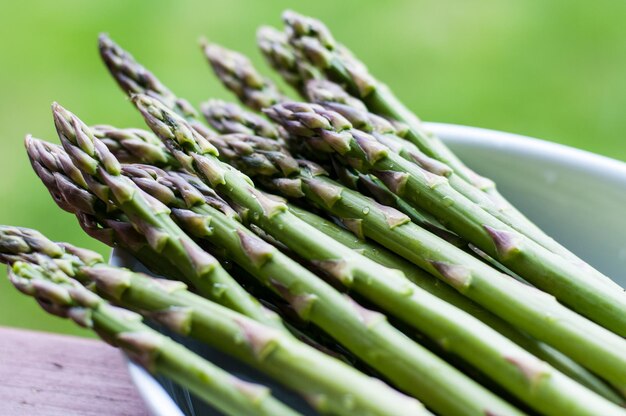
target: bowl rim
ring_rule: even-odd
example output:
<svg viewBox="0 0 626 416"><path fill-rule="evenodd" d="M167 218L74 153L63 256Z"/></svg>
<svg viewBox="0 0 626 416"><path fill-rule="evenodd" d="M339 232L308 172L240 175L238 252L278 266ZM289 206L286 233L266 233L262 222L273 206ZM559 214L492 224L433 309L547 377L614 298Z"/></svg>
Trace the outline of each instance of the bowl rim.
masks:
<svg viewBox="0 0 626 416"><path fill-rule="evenodd" d="M570 167L578 167L585 166L586 170L599 174L620 182L626 181L626 162L562 144L522 135L483 128L443 123L429 122L424 123L425 127L440 136L444 136L445 143L468 143L478 148L506 148L519 154L526 154L538 159L557 161L561 164Z"/></svg>
<svg viewBox="0 0 626 416"><path fill-rule="evenodd" d="M507 148L508 151L547 161L556 161L571 168L584 166L587 171L626 185L626 163L615 159L565 145L522 135L483 128L453 124L432 122L425 122L424 126L429 130L442 137L446 143L460 143L469 144L477 148ZM158 382L144 369L127 359L130 378L153 416L184 416L181 410ZM112 253L112 258L117 256L115 248Z"/></svg>

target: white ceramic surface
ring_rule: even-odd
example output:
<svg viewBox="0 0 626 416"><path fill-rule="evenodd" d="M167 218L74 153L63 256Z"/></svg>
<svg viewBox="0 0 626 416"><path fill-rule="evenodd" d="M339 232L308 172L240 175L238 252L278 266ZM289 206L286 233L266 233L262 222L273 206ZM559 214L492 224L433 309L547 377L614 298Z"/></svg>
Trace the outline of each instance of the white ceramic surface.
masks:
<svg viewBox="0 0 626 416"><path fill-rule="evenodd" d="M501 193L530 218L557 240L594 266L619 282L622 286L626 286L626 194L626 164L607 158L572 148L535 139L483 129L445 124L429 123L427 127L440 136L465 163L479 173L495 180ZM179 416L183 414L158 382L142 369L129 362L130 375L154 416ZM132 267L134 262L114 251L112 258L112 263Z"/></svg>

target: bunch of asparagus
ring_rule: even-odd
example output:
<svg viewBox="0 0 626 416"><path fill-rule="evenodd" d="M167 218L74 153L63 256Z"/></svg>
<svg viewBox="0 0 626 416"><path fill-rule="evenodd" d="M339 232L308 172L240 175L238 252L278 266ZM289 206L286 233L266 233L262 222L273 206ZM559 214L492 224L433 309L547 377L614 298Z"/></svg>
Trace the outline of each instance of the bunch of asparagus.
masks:
<svg viewBox="0 0 626 416"><path fill-rule="evenodd" d="M268 62L303 101L293 101L243 55L207 41L201 47L217 77L249 110L230 102L209 99L198 112L104 34L99 39L100 54L112 76L138 109L150 130L87 124L55 102L51 110L61 146L28 136L25 147L34 170L60 208L73 214L88 235L134 256L159 278L108 265L95 253L64 243L55 243L34 230L0 227L0 259L9 265L11 282L22 292L35 298L44 309L90 328L152 372L168 377L230 416L300 414L273 397L267 387L240 380L142 323L142 317L185 337L193 337L250 365L302 397L315 413L338 415L626 415L626 295L623 289L542 232L498 193L493 182L472 172L397 99L320 21L285 11L285 31L264 27L258 31L258 46Z"/></svg>

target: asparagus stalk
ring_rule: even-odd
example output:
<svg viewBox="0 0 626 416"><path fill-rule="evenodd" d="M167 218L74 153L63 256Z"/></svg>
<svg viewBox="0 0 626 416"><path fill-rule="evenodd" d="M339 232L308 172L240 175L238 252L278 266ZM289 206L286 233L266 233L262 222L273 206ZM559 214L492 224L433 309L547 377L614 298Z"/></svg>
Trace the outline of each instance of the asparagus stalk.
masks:
<svg viewBox="0 0 626 416"><path fill-rule="evenodd" d="M99 296L89 291L78 282L57 270L52 273L39 266L17 260L9 269L9 278L14 286L24 294L34 297L46 312L62 317L68 318L80 325L91 329L107 342L121 349L136 362L152 373L163 375L186 387L200 398L226 414L235 416L244 415L255 416L300 415L274 398L266 387L241 380L228 373L142 323L141 316L133 312L112 306Z"/></svg>
<svg viewBox="0 0 626 416"><path fill-rule="evenodd" d="M220 133L236 133L251 134L278 140L283 135L277 126L258 114L243 110L236 104L218 100L209 100L201 105L201 110L208 124Z"/></svg>
<svg viewBox="0 0 626 416"><path fill-rule="evenodd" d="M95 137L102 141L120 162L125 163L148 163L163 167L176 167L178 163L166 150L159 139L151 132L144 130L131 128L125 129L119 129L112 126L104 125L91 126Z"/></svg>
<svg viewBox="0 0 626 416"><path fill-rule="evenodd" d="M318 70L312 65L308 64L303 56L289 44L287 37L284 33L272 27L266 26L262 26L257 32L257 43L263 55L270 66L280 74L283 79L297 91L302 94L304 92L306 81L310 79L318 79L321 75Z"/></svg>
<svg viewBox="0 0 626 416"><path fill-rule="evenodd" d="M320 21L287 10L283 15L290 43L331 79L345 86L351 94L362 99L371 111L401 122L408 127L405 138L414 144L427 155L448 165L462 179L485 192L497 207L530 238L549 250L572 262L576 267L584 269L598 279L603 280L610 285L614 284L612 280L590 266L546 234L507 201L497 190L493 181L480 176L463 164L437 136L425 130L420 121L409 109L405 107L389 88L370 74L364 64L351 54L349 50L335 41L327 27ZM450 185L459 185L461 181L456 181Z"/></svg>
<svg viewBox="0 0 626 416"><path fill-rule="evenodd" d="M358 226L358 232L374 240L431 273L494 313L535 337L553 346L590 369L620 386L624 386L624 357L615 352L624 350L624 339L562 306L553 296L521 283L491 268L412 223L400 213L388 207L382 209L361 195L342 187L325 177L300 170L301 179L292 175L291 184L296 178L300 194L317 203L319 207ZM310 104L296 104L272 108L270 115L277 120L289 118L288 126L296 126L293 118L298 118L301 125L297 128L299 132L318 131L319 135L311 136L310 144L326 150L331 148L325 139L349 137L354 130L344 130L335 135L333 128L340 124L349 125L340 115ZM316 113L308 112L300 119L292 109L314 109L323 113L326 117L315 116ZM274 185L284 187L284 178L272 180ZM429 188L422 196L430 201L428 195L437 190ZM424 178L431 179L440 177L424 171ZM296 193L292 186L287 190L291 196ZM372 139L363 143L381 145ZM359 132L358 137L367 137L367 133ZM459 203L447 208L452 212Z"/></svg>
<svg viewBox="0 0 626 416"><path fill-rule="evenodd" d="M95 138L89 128L71 113L55 103L53 109L55 125L62 143L73 163L82 172L90 190L103 201L111 201L126 215L137 230L144 235L151 248L178 266L200 293L215 301L262 322L285 330L277 315L264 308L258 301L251 296L223 269L217 260L203 250L170 219L168 208L139 190L134 183L121 174L121 167L119 163L102 142Z"/></svg>
<svg viewBox="0 0 626 416"><path fill-rule="evenodd" d="M39 233L31 230L14 227L0 227L0 260L4 260L1 255L7 255L11 261L20 260L34 262L53 269L61 269L83 283L88 284L101 296L112 302L140 312L147 317L155 320L177 333L194 337L231 355L261 370L303 396L321 413L345 415L360 414L385 415L406 414L428 414L416 400L403 395L377 380L364 375L345 364L317 351L270 327L265 326L237 313L189 292L182 283L163 280L106 265L98 254L63 243L53 243ZM348 395L353 400L345 400Z"/></svg>
<svg viewBox="0 0 626 416"><path fill-rule="evenodd" d="M216 73L220 74L220 78L231 91L236 94L238 98L248 106L258 111L272 105L285 99L274 83L261 75L251 64L248 58L238 53L224 48L214 43L203 42L202 47L205 56L211 66Z"/></svg>
<svg viewBox="0 0 626 416"><path fill-rule="evenodd" d="M179 114L187 119L200 134L207 135L211 134L210 130L197 119L198 113L188 101L177 97L166 87L149 71L142 66L137 64L133 56L118 45L106 34L100 34L98 41L99 51L102 59L110 73L113 74L116 81L122 90L129 93L147 93L153 97L161 101L170 108L173 108Z"/></svg>
<svg viewBox="0 0 626 416"><path fill-rule="evenodd" d="M454 414L480 414L498 408L505 414L518 412L479 386L389 325L383 315L363 308L272 247L248 232L238 223L224 224L217 211L211 217L212 234L205 232L200 235L207 238L220 238L220 247L227 247L234 260L265 284L291 303L300 317L320 327L357 356L385 376L400 388L423 400L426 405L440 412ZM193 170L216 191L246 212L246 217L254 219L255 224L267 231L261 224L269 224L277 229L279 224L288 225L287 220L298 220L290 215L283 203L270 199L255 189L246 175L217 160L215 148L180 117L155 100L143 95L135 95L133 100L148 124L162 139L168 148L188 170ZM225 232L216 232L223 225ZM233 232L232 227L241 227Z"/></svg>

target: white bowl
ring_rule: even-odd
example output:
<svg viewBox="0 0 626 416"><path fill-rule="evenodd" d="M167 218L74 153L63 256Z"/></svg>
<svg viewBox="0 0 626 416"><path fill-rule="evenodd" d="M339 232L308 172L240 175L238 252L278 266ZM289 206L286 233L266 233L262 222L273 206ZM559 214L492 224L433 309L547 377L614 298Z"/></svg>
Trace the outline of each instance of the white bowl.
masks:
<svg viewBox="0 0 626 416"><path fill-rule="evenodd" d="M502 194L550 235L598 269L626 287L626 214L626 164L621 162L565 146L527 137L478 128L428 122L427 127L440 136L461 159L477 172L495 180ZM182 412L163 387L141 368L129 363L131 377L154 416L183 416ZM111 261L115 264L130 267L138 266L136 262L114 250ZM229 371L238 372L239 368L232 361L220 356L218 364L227 364ZM197 405L183 392L183 406ZM216 361L213 351L193 345ZM170 383L161 380L170 393L174 387ZM181 389L177 393L177 403L181 403Z"/></svg>

